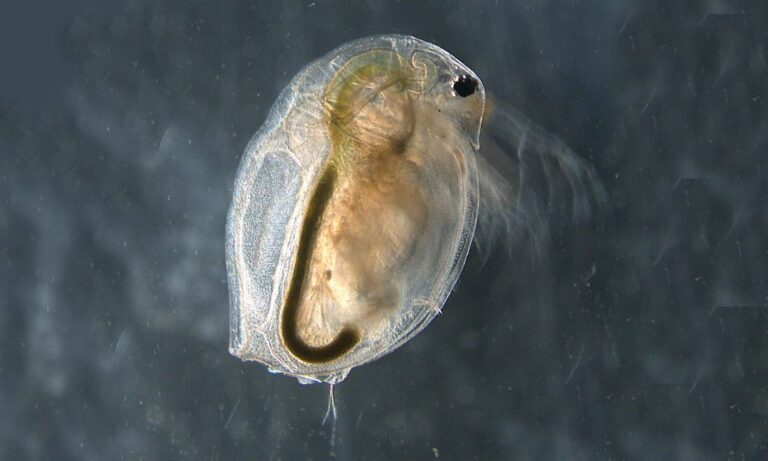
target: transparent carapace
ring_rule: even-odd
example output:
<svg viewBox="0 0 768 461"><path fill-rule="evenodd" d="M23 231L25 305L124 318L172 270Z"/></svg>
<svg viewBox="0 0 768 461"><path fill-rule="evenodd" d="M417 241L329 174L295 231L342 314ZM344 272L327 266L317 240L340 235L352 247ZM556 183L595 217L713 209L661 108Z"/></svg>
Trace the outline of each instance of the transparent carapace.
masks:
<svg viewBox="0 0 768 461"><path fill-rule="evenodd" d="M439 313L462 270L474 232L478 211L478 176L475 158L485 105L485 92L481 81L471 70L441 48L408 36L375 36L346 44L302 69L279 96L262 128L248 144L238 172L227 227L227 262L230 292L230 352L243 359L259 361L274 371L306 379L334 383L343 379L351 368L387 354L417 334Z"/></svg>

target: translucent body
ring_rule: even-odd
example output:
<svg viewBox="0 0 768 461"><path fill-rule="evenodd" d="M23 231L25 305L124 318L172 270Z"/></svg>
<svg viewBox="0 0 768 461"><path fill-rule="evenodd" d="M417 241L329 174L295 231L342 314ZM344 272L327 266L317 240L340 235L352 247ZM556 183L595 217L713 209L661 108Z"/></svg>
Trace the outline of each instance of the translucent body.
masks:
<svg viewBox="0 0 768 461"><path fill-rule="evenodd" d="M464 263L477 221L478 187L475 157L485 104L484 88L473 72L445 51L413 37L379 36L348 43L303 69L282 93L265 123L248 146L237 177L227 232L227 258L231 298L230 352L243 359L260 361L276 372L333 383L342 380L351 368L375 359L395 349L423 329L439 311L453 287Z"/></svg>

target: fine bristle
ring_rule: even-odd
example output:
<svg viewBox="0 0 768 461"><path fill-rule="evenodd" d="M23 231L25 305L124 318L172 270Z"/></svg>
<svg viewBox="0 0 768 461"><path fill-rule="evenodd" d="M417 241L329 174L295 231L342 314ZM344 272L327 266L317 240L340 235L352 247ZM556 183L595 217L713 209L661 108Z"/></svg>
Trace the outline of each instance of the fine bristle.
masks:
<svg viewBox="0 0 768 461"><path fill-rule="evenodd" d="M478 168L480 195L480 208L475 243L483 259L487 258L493 245L498 245L506 251L511 252L525 241L536 255L543 250L542 244L548 240L549 220L556 219L582 222L591 216L595 208L601 208L605 203L605 192L591 166L581 159L562 141L534 123L524 115L510 107L494 102L483 127L477 164Z"/></svg>

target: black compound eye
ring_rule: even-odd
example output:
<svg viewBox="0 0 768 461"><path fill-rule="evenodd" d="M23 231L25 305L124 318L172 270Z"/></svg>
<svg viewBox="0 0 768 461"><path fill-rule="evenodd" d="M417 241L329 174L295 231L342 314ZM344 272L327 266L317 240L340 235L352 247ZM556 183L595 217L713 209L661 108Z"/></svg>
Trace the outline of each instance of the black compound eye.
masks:
<svg viewBox="0 0 768 461"><path fill-rule="evenodd" d="M467 97L475 93L478 86L478 81L471 76L467 75L460 75L453 83L453 89L458 96L463 97Z"/></svg>

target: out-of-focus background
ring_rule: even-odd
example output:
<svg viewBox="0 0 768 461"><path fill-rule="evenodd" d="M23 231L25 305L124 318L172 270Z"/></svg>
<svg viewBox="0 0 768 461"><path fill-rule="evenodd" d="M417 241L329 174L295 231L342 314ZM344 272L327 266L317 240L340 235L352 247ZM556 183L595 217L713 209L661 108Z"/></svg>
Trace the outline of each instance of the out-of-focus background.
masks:
<svg viewBox="0 0 768 461"><path fill-rule="evenodd" d="M640 459L649 460L766 459L768 437L768 8L763 1L692 0L583 1L283 2L124 1L6 2L0 6L0 460L211 459ZM609 196L605 210L586 222L554 219L545 252L538 258L493 255L485 265L473 251L459 285L438 319L400 350L354 371L336 390L337 422L322 424L328 389L322 385L306 386L227 354L228 298L224 257L225 217L240 156L280 90L306 63L352 38L381 33L411 34L443 47L476 70L489 90L559 137L594 166Z"/></svg>

